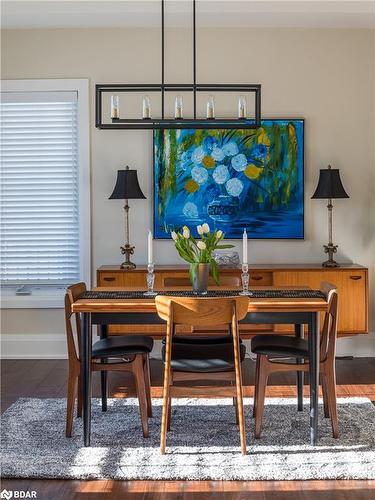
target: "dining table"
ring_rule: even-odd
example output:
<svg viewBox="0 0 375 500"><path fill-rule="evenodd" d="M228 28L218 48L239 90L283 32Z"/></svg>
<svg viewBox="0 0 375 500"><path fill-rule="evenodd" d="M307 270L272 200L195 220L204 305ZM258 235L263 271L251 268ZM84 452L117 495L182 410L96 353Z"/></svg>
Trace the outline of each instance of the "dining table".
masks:
<svg viewBox="0 0 375 500"><path fill-rule="evenodd" d="M96 287L77 300L72 305L72 313L77 313L81 315L81 329L80 350L83 432L84 446L90 446L91 412L91 370L92 326L99 325L102 338L106 336L108 331L108 325L153 325L166 323L157 314L154 296L145 296L146 290L123 287ZM275 324L295 325L296 334L300 336L305 324L308 328L309 366L310 400L310 444L316 446L318 439L318 399L319 377L320 323L320 314L325 313L328 309L327 297L322 293L315 292L304 286L305 295L291 292L303 287L258 287L250 290L248 312L246 316L240 323L261 324ZM159 291L159 295L186 293L186 287L173 287ZM241 289L219 287L222 292L235 295L239 293ZM302 406L302 387L299 383L299 407ZM146 335L152 335L149 331Z"/></svg>

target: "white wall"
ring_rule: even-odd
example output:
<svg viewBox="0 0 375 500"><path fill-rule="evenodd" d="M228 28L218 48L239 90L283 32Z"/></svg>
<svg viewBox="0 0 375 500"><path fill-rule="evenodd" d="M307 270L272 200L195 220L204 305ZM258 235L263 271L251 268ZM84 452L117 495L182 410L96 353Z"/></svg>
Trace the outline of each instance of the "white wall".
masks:
<svg viewBox="0 0 375 500"><path fill-rule="evenodd" d="M253 241L250 246L250 263L314 263L323 261L322 245L327 242L326 203L322 200L309 200L317 181L319 168L325 168L328 163L339 169L350 200L336 200L334 215L334 242L339 245L337 261L359 263L370 267L370 303L374 304L374 216L375 212L374 89L374 30L320 29L204 29L198 31L198 78L200 83L262 83L262 117L305 117L305 194L305 241ZM160 32L154 29L56 29L52 30L4 30L2 36L2 78L89 78L91 83L92 241L93 270L103 264L121 263L119 248L123 241L124 216L121 201L111 201L107 199L113 188L117 169L127 164L138 169L140 184L148 199L131 201L131 240L136 246L135 263L142 264L146 258L146 231L152 224L152 133L139 131L100 131L94 128L94 83L157 83L160 79ZM6 311L3 315L2 329L8 343L15 334L63 334L62 310ZM167 79L171 82L191 81L190 32L174 29L167 33ZM375 334L357 339L340 340L339 353L375 354ZM160 264L180 262L171 242L155 242L155 259ZM374 319L370 330L375 331ZM373 305L370 318L374 318Z"/></svg>

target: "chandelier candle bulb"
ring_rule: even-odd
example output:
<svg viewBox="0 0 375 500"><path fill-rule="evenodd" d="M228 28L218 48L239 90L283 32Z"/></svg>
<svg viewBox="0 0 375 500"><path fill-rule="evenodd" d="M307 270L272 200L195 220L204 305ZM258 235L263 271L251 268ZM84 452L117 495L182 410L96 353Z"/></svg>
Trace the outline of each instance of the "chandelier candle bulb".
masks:
<svg viewBox="0 0 375 500"><path fill-rule="evenodd" d="M148 95L145 95L143 98L142 111L142 118L145 119L150 119L151 117L151 110L150 99Z"/></svg>
<svg viewBox="0 0 375 500"><path fill-rule="evenodd" d="M207 111L206 115L207 119L214 119L215 115L214 108L214 96L212 95L210 95L207 102Z"/></svg>
<svg viewBox="0 0 375 500"><path fill-rule="evenodd" d="M148 235L148 263L149 265L153 264L153 236L151 230L149 230Z"/></svg>
<svg viewBox="0 0 375 500"><path fill-rule="evenodd" d="M111 95L111 119L119 119L119 113L120 115L119 108L119 96L117 95Z"/></svg>
<svg viewBox="0 0 375 500"><path fill-rule="evenodd" d="M248 262L248 241L246 229L244 229L243 236L243 255L242 262L243 264L247 264Z"/></svg>
<svg viewBox="0 0 375 500"><path fill-rule="evenodd" d="M183 119L183 99L181 95L177 95L175 101L175 119Z"/></svg>
<svg viewBox="0 0 375 500"><path fill-rule="evenodd" d="M240 96L238 102L238 118L240 119L244 119L246 118L247 110L247 106L246 97L244 96Z"/></svg>

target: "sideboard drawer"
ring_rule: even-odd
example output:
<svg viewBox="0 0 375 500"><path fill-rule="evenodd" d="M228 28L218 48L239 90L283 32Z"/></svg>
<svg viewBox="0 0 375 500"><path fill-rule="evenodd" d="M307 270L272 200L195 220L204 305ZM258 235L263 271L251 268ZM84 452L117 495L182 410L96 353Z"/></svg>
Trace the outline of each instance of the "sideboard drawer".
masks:
<svg viewBox="0 0 375 500"><path fill-rule="evenodd" d="M123 272L116 272L98 271L97 280L98 286L103 287L133 287L137 289L147 288L146 272L139 272L125 271ZM160 288L161 284L161 278L160 273L155 273L155 288Z"/></svg>
<svg viewBox="0 0 375 500"><path fill-rule="evenodd" d="M263 272L251 271L251 268L250 271L250 277L249 282L250 286L272 286L273 282L272 273L270 272Z"/></svg>
<svg viewBox="0 0 375 500"><path fill-rule="evenodd" d="M191 281L187 273L185 276L181 274L177 275L163 273L162 278L162 287L165 288L178 286L191 288L192 286ZM237 287L241 286L241 280L240 275L229 275L221 274L219 277L221 287L222 286L232 287ZM217 285L211 275L209 277L208 283L210 287L214 287Z"/></svg>
<svg viewBox="0 0 375 500"><path fill-rule="evenodd" d="M122 273L100 272L98 275L98 286L109 287L124 286L123 274Z"/></svg>

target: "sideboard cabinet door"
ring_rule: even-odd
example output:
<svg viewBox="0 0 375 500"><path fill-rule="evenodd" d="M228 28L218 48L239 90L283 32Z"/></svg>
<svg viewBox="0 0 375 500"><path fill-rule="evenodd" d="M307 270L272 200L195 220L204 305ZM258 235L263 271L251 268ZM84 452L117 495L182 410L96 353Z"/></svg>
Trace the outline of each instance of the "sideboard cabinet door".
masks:
<svg viewBox="0 0 375 500"><path fill-rule="evenodd" d="M337 287L339 298L339 310L338 333L344 335L362 333L368 333L367 290L367 270L363 269L345 269L333 270L319 270L297 271L292 270L282 271L274 271L273 276L273 282L274 286L308 286L314 289L319 289L320 283L324 281L331 283ZM277 331L285 331L285 327L277 326Z"/></svg>

